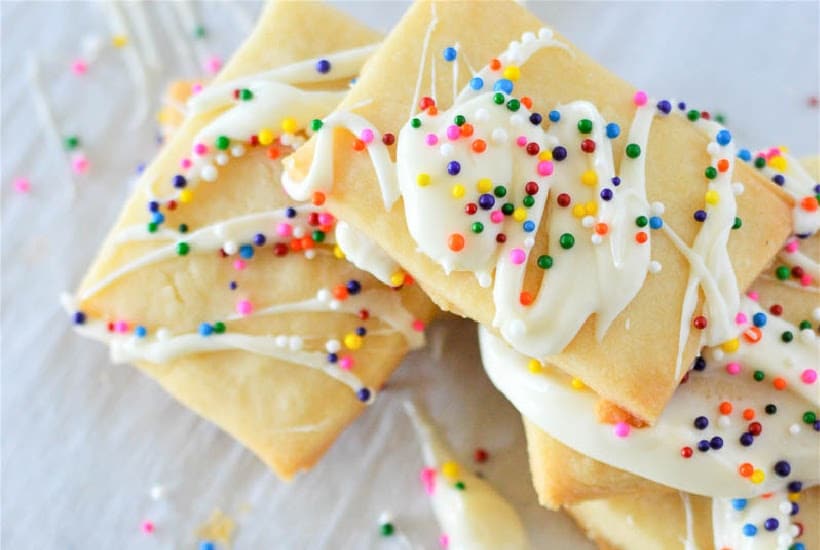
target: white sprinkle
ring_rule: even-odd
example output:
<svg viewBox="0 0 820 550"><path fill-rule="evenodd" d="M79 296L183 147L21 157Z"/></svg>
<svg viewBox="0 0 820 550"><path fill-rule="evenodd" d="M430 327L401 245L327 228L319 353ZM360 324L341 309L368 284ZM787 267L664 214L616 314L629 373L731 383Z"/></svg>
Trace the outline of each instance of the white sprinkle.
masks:
<svg viewBox="0 0 820 550"><path fill-rule="evenodd" d="M712 353L713 357L716 361L720 361L724 358L725 354L720 348L712 348Z"/></svg>
<svg viewBox="0 0 820 550"><path fill-rule="evenodd" d="M157 484L152 486L149 492L151 499L155 501L158 501L164 498L166 493L165 488L161 485Z"/></svg>
<svg viewBox="0 0 820 550"><path fill-rule="evenodd" d="M475 118L477 122L485 122L489 119L489 115L487 110L483 108L479 108L475 113Z"/></svg>
<svg viewBox="0 0 820 550"><path fill-rule="evenodd" d="M742 193L746 190L743 184L744 183L736 182L732 184L732 189L734 194L738 196L744 194Z"/></svg>
<svg viewBox="0 0 820 550"><path fill-rule="evenodd" d="M223 166L227 164L229 162L230 158L228 154L224 152L220 152L215 156L215 160L218 165Z"/></svg>
<svg viewBox="0 0 820 550"><path fill-rule="evenodd" d="M297 336L291 336L288 341L288 345L291 351L298 351L302 349L303 345L303 341L301 337Z"/></svg>
<svg viewBox="0 0 820 550"><path fill-rule="evenodd" d="M288 342L288 337L285 335L277 335L274 340L276 346L282 348L287 346Z"/></svg>
<svg viewBox="0 0 820 550"><path fill-rule="evenodd" d="M451 156L453 153L453 149L454 151L453 145L449 143L445 143L440 146L439 150L441 155L447 157Z"/></svg>
<svg viewBox="0 0 820 550"><path fill-rule="evenodd" d="M649 272L655 274L661 272L662 268L662 264L659 262L654 260L649 263Z"/></svg>
<svg viewBox="0 0 820 550"><path fill-rule="evenodd" d="M225 253L229 255L237 254L238 250L238 243L234 241L226 241L222 248Z"/></svg>
<svg viewBox="0 0 820 550"><path fill-rule="evenodd" d="M779 509L781 513L786 514L790 513L792 509L792 504L788 501L784 501L779 504Z"/></svg>
<svg viewBox="0 0 820 550"><path fill-rule="evenodd" d="M813 309L812 314L812 318L816 321L820 321L820 307L817 307Z"/></svg>
<svg viewBox="0 0 820 550"><path fill-rule="evenodd" d="M311 260L315 258L316 254L316 250L314 249L309 249L304 252L305 259Z"/></svg>
<svg viewBox="0 0 820 550"><path fill-rule="evenodd" d="M532 32L527 32L523 33L522 38L522 42L526 44L527 43L533 42L536 38L535 34Z"/></svg>
<svg viewBox="0 0 820 550"><path fill-rule="evenodd" d="M331 294L329 290L325 288L321 288L317 293L316 297L319 301L324 302L328 302L331 298Z"/></svg>
<svg viewBox="0 0 820 550"><path fill-rule="evenodd" d="M216 168L212 165L208 164L208 165L203 166L200 173L203 180L210 182L216 181L218 173Z"/></svg>
<svg viewBox="0 0 820 550"><path fill-rule="evenodd" d="M813 329L808 328L800 330L799 334L799 338L801 342L808 344L813 343L816 339L816 335Z"/></svg>
<svg viewBox="0 0 820 550"><path fill-rule="evenodd" d="M304 237L305 232L304 228L298 226L293 228L292 233L295 238L300 238Z"/></svg>
<svg viewBox="0 0 820 550"><path fill-rule="evenodd" d="M497 128L492 131L491 138L494 143L499 144L506 144L508 137L507 132L501 128Z"/></svg>
<svg viewBox="0 0 820 550"><path fill-rule="evenodd" d="M596 233L591 236L591 241L594 245L598 245L602 243L602 236Z"/></svg>
<svg viewBox="0 0 820 550"><path fill-rule="evenodd" d="M339 340L331 339L326 342L325 348L328 353L334 353L338 352L341 348L341 344Z"/></svg>
<svg viewBox="0 0 820 550"><path fill-rule="evenodd" d="M241 144L237 144L232 146L230 150L233 157L240 157L244 155L245 151L245 147Z"/></svg>
<svg viewBox="0 0 820 550"><path fill-rule="evenodd" d="M650 205L651 213L658 216L664 214L665 210L665 206L662 202L656 201Z"/></svg>
<svg viewBox="0 0 820 550"><path fill-rule="evenodd" d="M486 272L476 273L477 279L480 287L484 288L488 288L492 282L492 278L490 274Z"/></svg>
<svg viewBox="0 0 820 550"><path fill-rule="evenodd" d="M593 226L595 222L595 218L591 216L585 216L582 220L582 226L588 228L592 227Z"/></svg>
<svg viewBox="0 0 820 550"><path fill-rule="evenodd" d="M778 548L786 549L791 545L793 541L793 537L785 533L779 535L777 539L778 543ZM791 526L795 528L795 535L797 534L797 530L796 526Z"/></svg>
<svg viewBox="0 0 820 550"><path fill-rule="evenodd" d="M329 309L334 310L334 311L339 310L341 306L341 302L335 299L330 301L328 305Z"/></svg>
<svg viewBox="0 0 820 550"><path fill-rule="evenodd" d="M379 521L380 524L384 524L392 522L393 518L392 514L387 511L385 511L380 514L378 522Z"/></svg>
<svg viewBox="0 0 820 550"><path fill-rule="evenodd" d="M801 428L799 424L795 423L796 424L792 424L789 428L789 431L791 435L797 435L801 430Z"/></svg>
<svg viewBox="0 0 820 550"><path fill-rule="evenodd" d="M163 327L160 327L156 332L156 336L158 341L166 341L170 337L170 333L168 329Z"/></svg>

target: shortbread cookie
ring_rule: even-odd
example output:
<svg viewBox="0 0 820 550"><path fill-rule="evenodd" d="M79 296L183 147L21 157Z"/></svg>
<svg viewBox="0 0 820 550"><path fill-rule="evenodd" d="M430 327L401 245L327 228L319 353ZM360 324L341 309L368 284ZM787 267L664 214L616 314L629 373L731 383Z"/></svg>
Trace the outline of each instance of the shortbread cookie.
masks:
<svg viewBox="0 0 820 550"><path fill-rule="evenodd" d="M687 550L759 549L764 550L775 549L806 550L819 547L820 539L818 520L820 513L820 490L815 488L797 493L772 495L769 499L754 503L738 499L722 502L714 502L707 498L681 493L651 492L637 497L625 496L590 501L569 507L567 511L598 545L604 550L666 550L672 548L683 548Z"/></svg>
<svg viewBox="0 0 820 550"><path fill-rule="evenodd" d="M419 2L412 7L365 68L351 92L334 114L316 123L317 135L289 160L285 186L292 196L303 199L321 192L332 212L366 233L411 272L440 306L493 327L521 353L551 362L595 389L600 395L650 423L655 421L702 344L729 342L738 335L726 312L737 311L741 293L770 260L790 232L791 197L737 158L732 133L681 101L652 99L599 66L563 38L544 27L532 14L513 2Z"/></svg>
<svg viewBox="0 0 820 550"><path fill-rule="evenodd" d="M265 9L259 25L216 81L189 101L189 117L144 175L76 294L68 303L79 331L109 344L114 360L135 363L177 399L235 436L285 479L314 464L344 428L365 408L408 350L422 345L424 321L431 315L432 305L393 262L392 289L344 260L336 244L336 220L320 203L296 204L280 189L281 158L302 141L310 119L323 116L340 100L379 36L323 4L274 2Z"/></svg>

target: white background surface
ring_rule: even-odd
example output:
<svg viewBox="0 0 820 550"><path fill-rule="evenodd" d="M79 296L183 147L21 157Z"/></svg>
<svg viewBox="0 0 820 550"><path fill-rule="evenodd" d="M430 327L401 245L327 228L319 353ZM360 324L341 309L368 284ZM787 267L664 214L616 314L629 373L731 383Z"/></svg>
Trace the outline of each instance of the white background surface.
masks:
<svg viewBox="0 0 820 550"><path fill-rule="evenodd" d="M438 529L417 478L422 462L409 424L400 409L401 396L414 395L430 409L466 465L476 445L489 449L492 459L482 470L522 512L536 548L584 548L586 544L566 519L538 507L530 485L521 425L513 408L489 386L481 369L472 326L453 319L431 327L431 349L410 356L380 400L344 435L316 469L289 485L278 481L255 458L228 437L174 402L149 380L129 367L110 365L103 347L75 336L56 299L61 291L74 288L125 198L136 167L156 152L152 118L136 129L127 126L136 97L119 51L110 51L81 79L68 70L84 36L111 37L101 8L93 3L2 3L2 302L2 546L9 549L196 548L196 529L218 507L238 521L234 548L436 548ZM781 3L533 3L529 5L548 22L610 68L658 97L670 96L725 115L738 140L752 148L785 143L800 155L818 151L818 109L807 106L807 98L818 93L818 5ZM79 134L92 164L90 175L78 178L73 199L66 156L44 133L27 88L25 58L33 52L43 60L44 85L62 134ZM211 1L192 4L209 33L204 50L227 56L247 30L259 5L247 2L236 8ZM177 57L159 32L164 69L151 83L153 114L162 85L175 76L202 75L191 56ZM400 16L405 4L341 3L342 8L385 31ZM408 542L378 537L378 515L389 509ZM157 504L147 494L155 482L167 486L168 498ZM31 194L16 194L11 183L20 175L31 179ZM158 532L147 537L139 529L144 519L155 521ZM157 3L147 9L150 22L169 5ZM190 22L178 31L190 35Z"/></svg>

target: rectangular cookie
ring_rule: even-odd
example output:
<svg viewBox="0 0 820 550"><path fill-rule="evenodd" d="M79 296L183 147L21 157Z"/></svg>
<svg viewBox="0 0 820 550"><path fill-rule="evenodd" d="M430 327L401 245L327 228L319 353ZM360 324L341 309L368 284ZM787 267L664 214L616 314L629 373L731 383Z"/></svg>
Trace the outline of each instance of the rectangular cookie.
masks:
<svg viewBox="0 0 820 550"><path fill-rule="evenodd" d="M321 196L333 213L369 235L411 273L439 306L493 327L525 354L555 364L644 421L655 422L702 343L719 343L736 337L724 313L736 307L739 296L769 261L789 233L792 198L744 163L736 162L731 134L681 102L652 100L590 59L561 36L545 29L539 20L515 2L417 2L367 64L355 86L335 114L316 124L319 132L287 161L286 189L294 197Z"/></svg>
<svg viewBox="0 0 820 550"><path fill-rule="evenodd" d="M189 114L155 161L146 170L75 295L66 302L79 332L108 343L115 361L134 363L178 400L231 434L285 479L313 465L339 435L365 408L409 349L423 345L423 326L435 308L397 265L383 261L381 267L393 268L391 288L343 259L337 240L338 222L320 204L295 204L280 188L281 158L304 139L304 131L311 118L324 115L340 100L379 35L324 4L271 2L265 9L255 30L213 84L191 99ZM185 85L172 93L185 95Z"/></svg>

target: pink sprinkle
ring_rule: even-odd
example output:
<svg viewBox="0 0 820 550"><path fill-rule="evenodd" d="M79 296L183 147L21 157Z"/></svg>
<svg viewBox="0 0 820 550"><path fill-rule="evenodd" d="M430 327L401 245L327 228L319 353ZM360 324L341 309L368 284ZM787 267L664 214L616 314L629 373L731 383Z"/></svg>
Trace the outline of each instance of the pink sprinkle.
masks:
<svg viewBox="0 0 820 550"><path fill-rule="evenodd" d="M630 425L625 422L619 422L614 425L613 431L616 437L625 438L629 436L631 430Z"/></svg>
<svg viewBox="0 0 820 550"><path fill-rule="evenodd" d="M428 146L433 146L437 144L438 142L438 137L434 134L427 134L425 141Z"/></svg>
<svg viewBox="0 0 820 550"><path fill-rule="evenodd" d="M124 333L128 332L128 323L125 321L121 320L114 323L114 328L115 332L120 333Z"/></svg>
<svg viewBox="0 0 820 550"><path fill-rule="evenodd" d="M451 140L455 140L459 138L460 134L460 128L456 125L452 125L448 126L446 131L447 137Z"/></svg>
<svg viewBox="0 0 820 550"><path fill-rule="evenodd" d="M523 264L526 260L526 255L525 251L519 248L514 248L510 253L510 259L513 264L518 265Z"/></svg>
<svg viewBox="0 0 820 550"><path fill-rule="evenodd" d="M809 286L812 284L813 280L810 274L806 273L803 273L805 274L801 277L800 282L802 286Z"/></svg>
<svg viewBox="0 0 820 550"><path fill-rule="evenodd" d="M78 153L72 157L71 162L72 168L75 174L81 175L87 173L90 166L89 160L87 158L84 153Z"/></svg>
<svg viewBox="0 0 820 550"><path fill-rule="evenodd" d="M792 253L796 252L799 248L799 244L797 240L793 238L793 240L788 241L784 247L787 252Z"/></svg>
<svg viewBox="0 0 820 550"><path fill-rule="evenodd" d="M747 295L750 299L754 301L758 301L759 300L759 296L758 292L751 290L747 293Z"/></svg>
<svg viewBox="0 0 820 550"><path fill-rule="evenodd" d="M490 219L492 223L496 223L497 224L503 222L504 218L504 216L502 212L498 210L494 211L490 214Z"/></svg>
<svg viewBox="0 0 820 550"><path fill-rule="evenodd" d="M192 95L196 95L200 93L203 89L203 85L200 83L196 83L192 85Z"/></svg>
<svg viewBox="0 0 820 550"><path fill-rule="evenodd" d="M213 74L217 73L222 67L222 63L221 59L217 56L211 56L205 63L205 70L210 73Z"/></svg>
<svg viewBox="0 0 820 550"><path fill-rule="evenodd" d="M423 332L425 328L425 325L423 321L419 320L414 320L412 324L412 327L414 331L419 332Z"/></svg>
<svg viewBox="0 0 820 550"><path fill-rule="evenodd" d="M430 467L426 467L421 470L420 478L427 494L431 495L435 492L436 478L437 473L435 469Z"/></svg>
<svg viewBox="0 0 820 550"><path fill-rule="evenodd" d="M77 59L72 62L71 67L72 72L76 75L80 76L85 74L88 69L88 65L86 61L81 59Z"/></svg>
<svg viewBox="0 0 820 550"><path fill-rule="evenodd" d="M153 522L149 521L144 521L141 526L142 531L146 534L152 534L155 530L155 526Z"/></svg>
<svg viewBox="0 0 820 550"><path fill-rule="evenodd" d="M291 224L285 222L281 222L276 226L276 231L278 235L284 237L288 237L292 235L293 228Z"/></svg>
<svg viewBox="0 0 820 550"><path fill-rule="evenodd" d="M372 129L366 128L362 130L360 137L361 141L362 141L367 144L371 143L374 139L374 133Z"/></svg>
<svg viewBox="0 0 820 550"><path fill-rule="evenodd" d="M743 325L747 323L748 319L745 313L740 312L736 315L735 320L736 324L739 325Z"/></svg>
<svg viewBox="0 0 820 550"><path fill-rule="evenodd" d="M726 369L727 373L731 375L735 375L739 374L741 369L741 365L740 364L735 362L731 362L726 365Z"/></svg>
<svg viewBox="0 0 820 550"><path fill-rule="evenodd" d="M332 226L335 222L335 218L332 214L325 212L318 214L318 219L320 224L324 226Z"/></svg>
<svg viewBox="0 0 820 550"><path fill-rule="evenodd" d="M202 143L196 143L193 150L196 155L201 156L202 156L208 153L208 146Z"/></svg>
<svg viewBox="0 0 820 550"><path fill-rule="evenodd" d="M246 263L244 260L238 259L234 261L233 266L235 270L240 271L244 270L246 267Z"/></svg>
<svg viewBox="0 0 820 550"><path fill-rule="evenodd" d="M552 175L554 170L554 164L550 161L540 161L537 166L537 171L539 175L544 176L548 176Z"/></svg>
<svg viewBox="0 0 820 550"><path fill-rule="evenodd" d="M637 91L634 95L633 100L636 106L642 106L646 104L648 99L646 92L642 91Z"/></svg>
<svg viewBox="0 0 820 550"><path fill-rule="evenodd" d="M185 158L181 159L180 164L183 169L190 169L192 165L192 161L188 158Z"/></svg>
<svg viewBox="0 0 820 550"><path fill-rule="evenodd" d="M516 143L518 146L523 147L528 143L527 137L522 135L523 136L520 136L516 139Z"/></svg>
<svg viewBox="0 0 820 550"><path fill-rule="evenodd" d="M445 549L449 548L449 536L446 534L441 534L439 538L439 543L441 547Z"/></svg>
<svg viewBox="0 0 820 550"><path fill-rule="evenodd" d="M769 158L779 156L781 155L781 150L777 147L771 147L768 152L768 156Z"/></svg>
<svg viewBox="0 0 820 550"><path fill-rule="evenodd" d="M239 300L236 304L236 310L239 314L244 316L248 315L252 313L253 309L252 303L248 300Z"/></svg>
<svg viewBox="0 0 820 550"><path fill-rule="evenodd" d="M16 178L13 183L13 186L16 192L23 194L30 192L31 184L28 178L22 177Z"/></svg>
<svg viewBox="0 0 820 550"><path fill-rule="evenodd" d="M354 364L354 361L352 357L348 355L343 355L339 360L339 365L342 369L347 371L351 370Z"/></svg>
<svg viewBox="0 0 820 550"><path fill-rule="evenodd" d="M801 374L801 380L806 384L812 384L816 382L817 378L817 371L814 369L805 369Z"/></svg>

